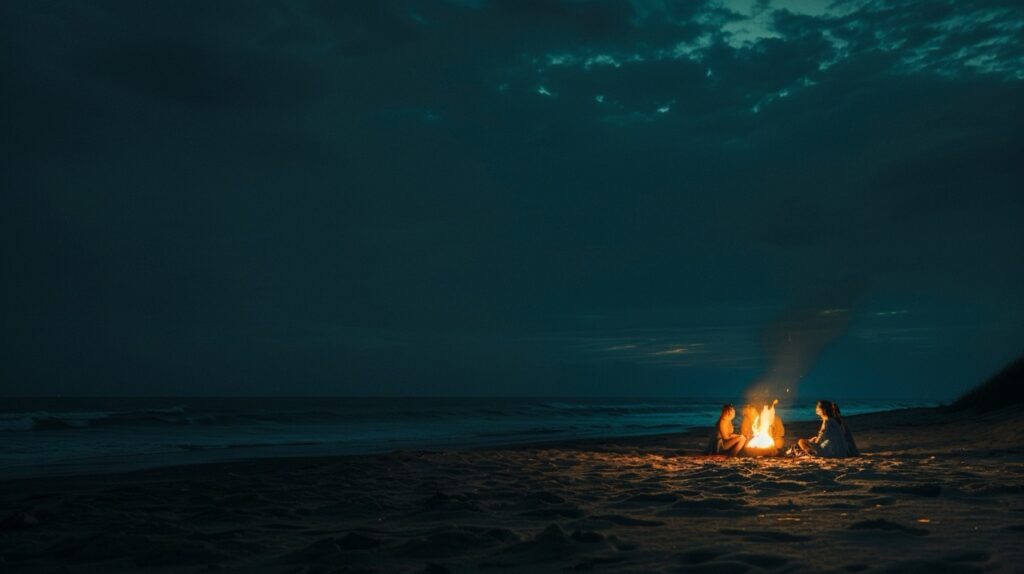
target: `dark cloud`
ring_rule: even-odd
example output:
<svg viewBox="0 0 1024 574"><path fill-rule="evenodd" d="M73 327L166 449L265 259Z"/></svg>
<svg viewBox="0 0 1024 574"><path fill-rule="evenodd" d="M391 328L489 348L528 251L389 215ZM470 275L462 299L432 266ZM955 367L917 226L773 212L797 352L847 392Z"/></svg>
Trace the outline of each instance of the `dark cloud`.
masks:
<svg viewBox="0 0 1024 574"><path fill-rule="evenodd" d="M599 0L591 2L580 2L561 0L497 0L488 6L496 12L495 17L511 26L527 30L531 33L555 34L565 42L600 40L627 34L630 29L634 11L631 4L624 0Z"/></svg>
<svg viewBox="0 0 1024 574"><path fill-rule="evenodd" d="M760 342L788 308L815 314L821 294L861 285L842 332L799 360L810 366L801 388L848 395L890 393L947 398L1017 353L1024 316L1019 155L1023 150L1024 9L1012 2L858 2L785 10L765 1L746 12L735 4L604 1L424 2L309 2L79 3L6 3L0 12L7 90L0 96L6 192L0 200L7 328L0 371L4 392L123 393L481 393L716 394L738 392L772 368L771 350Z"/></svg>

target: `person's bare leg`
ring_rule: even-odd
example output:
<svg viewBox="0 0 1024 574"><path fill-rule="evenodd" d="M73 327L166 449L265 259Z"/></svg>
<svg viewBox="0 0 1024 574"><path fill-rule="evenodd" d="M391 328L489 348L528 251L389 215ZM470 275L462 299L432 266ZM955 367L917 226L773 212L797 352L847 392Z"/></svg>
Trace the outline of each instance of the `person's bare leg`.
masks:
<svg viewBox="0 0 1024 574"><path fill-rule="evenodd" d="M805 453L811 456L816 456L817 453L812 444L808 439L799 439L798 444L799 448Z"/></svg>
<svg viewBox="0 0 1024 574"><path fill-rule="evenodd" d="M747 442L747 438L741 435L739 443L736 445L735 450L732 454L732 456L738 456L743 450Z"/></svg>
<svg viewBox="0 0 1024 574"><path fill-rule="evenodd" d="M723 442L723 448L728 456L735 456L744 448L746 441L746 437L740 435L729 438Z"/></svg>
<svg viewBox="0 0 1024 574"><path fill-rule="evenodd" d="M724 440L723 439L722 446L723 451L728 451L734 447L739 441L743 437L739 436L734 436Z"/></svg>

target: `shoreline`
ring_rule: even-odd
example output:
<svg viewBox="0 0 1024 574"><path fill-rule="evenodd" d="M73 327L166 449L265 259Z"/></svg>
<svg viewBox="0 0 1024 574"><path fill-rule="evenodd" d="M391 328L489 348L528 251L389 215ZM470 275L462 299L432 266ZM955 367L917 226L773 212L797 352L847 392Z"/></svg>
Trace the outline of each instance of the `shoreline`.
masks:
<svg viewBox="0 0 1024 574"><path fill-rule="evenodd" d="M61 477L110 476L204 465L247 463L261 461L330 460L340 458L382 455L406 452L426 453L519 449L565 448L607 448L611 446L641 445L653 448L660 445L669 448L676 442L699 438L699 443L676 453L690 455L701 454L714 421L709 421L706 426L691 427L677 432L642 434L626 434L569 438L553 438L549 440L531 440L483 444L457 443L435 448L392 449L373 452L325 454L321 451L330 449L330 443L292 444L202 449L169 453L155 453L130 456L137 462L111 466L103 460L118 458L113 456L33 466L7 473L0 473L0 485L11 481ZM814 435L819 421L813 420L785 421L787 432L787 445L795 441L792 429L797 429L801 437ZM853 424L865 417L915 411L940 411L946 407L911 407L852 415L844 418ZM244 452L249 448L257 448L266 452L277 450L282 453L258 456L221 457L227 453ZM168 456L194 460L163 463L152 461Z"/></svg>
<svg viewBox="0 0 1024 574"><path fill-rule="evenodd" d="M695 455L706 439L704 431L464 450L391 452L375 454L217 462L116 473L0 480L0 567L9 572L129 572L144 571L191 572L217 569L252 572L406 572L410 573L611 571L616 572L900 572L1014 572L1024 560L1019 541L1024 525L1024 416L1011 409L981 415L920 408L846 417L865 456L847 459L731 458ZM787 422L787 441L816 431L816 422Z"/></svg>

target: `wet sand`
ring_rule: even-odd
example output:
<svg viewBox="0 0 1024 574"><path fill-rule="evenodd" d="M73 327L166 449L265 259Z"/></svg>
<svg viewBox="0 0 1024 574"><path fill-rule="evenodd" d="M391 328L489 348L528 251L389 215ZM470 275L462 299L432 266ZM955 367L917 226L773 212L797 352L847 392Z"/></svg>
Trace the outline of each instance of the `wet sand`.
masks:
<svg viewBox="0 0 1024 574"><path fill-rule="evenodd" d="M187 466L108 475L19 479L0 482L0 570L7 572L554 572L577 571L654 572L1024 572L1024 419L1016 413L945 414L934 408L848 417L864 456L846 460L736 459L699 456L707 431L616 440L594 440L458 452L397 452L384 455L262 460ZM787 423L787 440L815 434L816 423Z"/></svg>

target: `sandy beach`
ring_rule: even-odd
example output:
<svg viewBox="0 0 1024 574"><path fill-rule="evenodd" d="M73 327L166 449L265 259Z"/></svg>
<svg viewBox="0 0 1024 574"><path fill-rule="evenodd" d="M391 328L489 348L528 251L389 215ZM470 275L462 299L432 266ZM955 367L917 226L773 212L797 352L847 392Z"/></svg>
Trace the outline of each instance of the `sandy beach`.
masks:
<svg viewBox="0 0 1024 574"><path fill-rule="evenodd" d="M946 414L938 409L917 409L848 417L865 456L845 460L735 459L700 456L706 432L468 451L412 452L310 459L277 459L185 466L117 474L8 480L0 484L0 568L6 572L228 571L251 572L552 572L575 571L658 572L1011 572L1024 570L1024 417L1007 412ZM816 423L790 423L786 438L814 435Z"/></svg>

